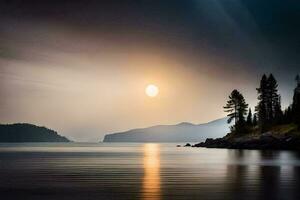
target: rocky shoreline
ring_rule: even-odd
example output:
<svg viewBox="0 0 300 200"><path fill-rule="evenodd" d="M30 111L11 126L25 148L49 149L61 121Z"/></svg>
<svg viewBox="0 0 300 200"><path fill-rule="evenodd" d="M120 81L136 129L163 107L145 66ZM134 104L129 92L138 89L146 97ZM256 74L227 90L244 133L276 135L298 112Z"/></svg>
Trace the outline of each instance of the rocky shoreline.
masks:
<svg viewBox="0 0 300 200"><path fill-rule="evenodd" d="M199 143L194 145L190 145L190 146L195 147L218 148L239 149L247 149L270 150L300 150L300 136L296 135L290 135L276 136L269 132L263 134L259 136L252 137L246 136L242 137L230 138L227 137L214 139L209 138L204 142ZM188 144L185 146L189 146Z"/></svg>

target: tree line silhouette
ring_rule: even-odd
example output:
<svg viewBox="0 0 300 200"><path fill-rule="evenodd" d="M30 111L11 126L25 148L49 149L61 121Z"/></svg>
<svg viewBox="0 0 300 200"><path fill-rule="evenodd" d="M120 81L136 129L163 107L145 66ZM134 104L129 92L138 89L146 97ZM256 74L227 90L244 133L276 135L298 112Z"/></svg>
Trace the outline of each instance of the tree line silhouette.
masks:
<svg viewBox="0 0 300 200"><path fill-rule="evenodd" d="M293 101L291 105L283 111L281 107L281 97L278 91L278 84L272 73L268 76L264 74L261 79L259 87L256 89L258 94L258 102L255 108L255 112L253 115L251 109L248 109L248 105L245 100L244 96L237 90L233 90L229 96L229 99L224 107L224 111L228 113L228 124L234 122L231 128L231 132L237 134L249 133L255 129L258 129L261 134L269 130L276 125L289 124L293 123L297 125L299 131L300 129L300 78L298 74L295 79L297 84L294 90Z"/></svg>

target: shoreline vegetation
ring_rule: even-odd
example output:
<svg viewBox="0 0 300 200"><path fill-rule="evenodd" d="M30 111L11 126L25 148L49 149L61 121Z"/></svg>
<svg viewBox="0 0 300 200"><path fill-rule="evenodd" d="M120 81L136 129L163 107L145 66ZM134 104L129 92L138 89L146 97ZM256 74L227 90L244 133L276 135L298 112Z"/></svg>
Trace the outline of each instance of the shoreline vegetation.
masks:
<svg viewBox="0 0 300 200"><path fill-rule="evenodd" d="M224 107L224 111L229 115L228 124L235 122L230 128L231 130L225 137L215 139L209 138L205 141L194 145L187 144L184 146L215 148L242 149L288 150L300 150L300 78L298 74L296 77L296 87L294 90L293 103L284 110L281 109L281 97L278 93L278 85L275 78L271 73L268 77L264 74L261 79L259 88L257 88L258 98L258 102L255 108L255 112L253 115L251 109L248 109L248 105L243 96L238 90L233 90L229 97L227 103Z"/></svg>

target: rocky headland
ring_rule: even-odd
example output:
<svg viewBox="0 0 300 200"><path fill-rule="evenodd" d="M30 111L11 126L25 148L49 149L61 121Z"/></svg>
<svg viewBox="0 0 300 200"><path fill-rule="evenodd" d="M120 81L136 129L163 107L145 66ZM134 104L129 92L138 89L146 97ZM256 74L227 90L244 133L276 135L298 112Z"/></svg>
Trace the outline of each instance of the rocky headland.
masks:
<svg viewBox="0 0 300 200"><path fill-rule="evenodd" d="M275 150L300 150L300 133L297 129L297 125L290 124L286 125L278 126L273 128L269 131L261 134L258 133L258 131L246 134L236 135L232 133L227 134L225 137L221 138L213 139L209 138L204 142L199 143L191 146L194 147L219 148L238 149L252 149Z"/></svg>

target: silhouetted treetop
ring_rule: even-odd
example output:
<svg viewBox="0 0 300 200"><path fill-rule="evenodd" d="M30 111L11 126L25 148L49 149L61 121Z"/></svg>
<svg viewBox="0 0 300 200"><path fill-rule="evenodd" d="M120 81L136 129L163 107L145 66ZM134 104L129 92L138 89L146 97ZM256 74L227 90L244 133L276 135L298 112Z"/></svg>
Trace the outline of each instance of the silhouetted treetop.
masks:
<svg viewBox="0 0 300 200"><path fill-rule="evenodd" d="M225 112L230 113L226 116L230 117L228 119L228 123L231 123L233 119L234 120L234 124L233 128L236 132L240 132L244 129L245 125L245 116L247 112L248 105L245 101L243 95L236 89L232 91L227 102L227 104L223 107Z"/></svg>

